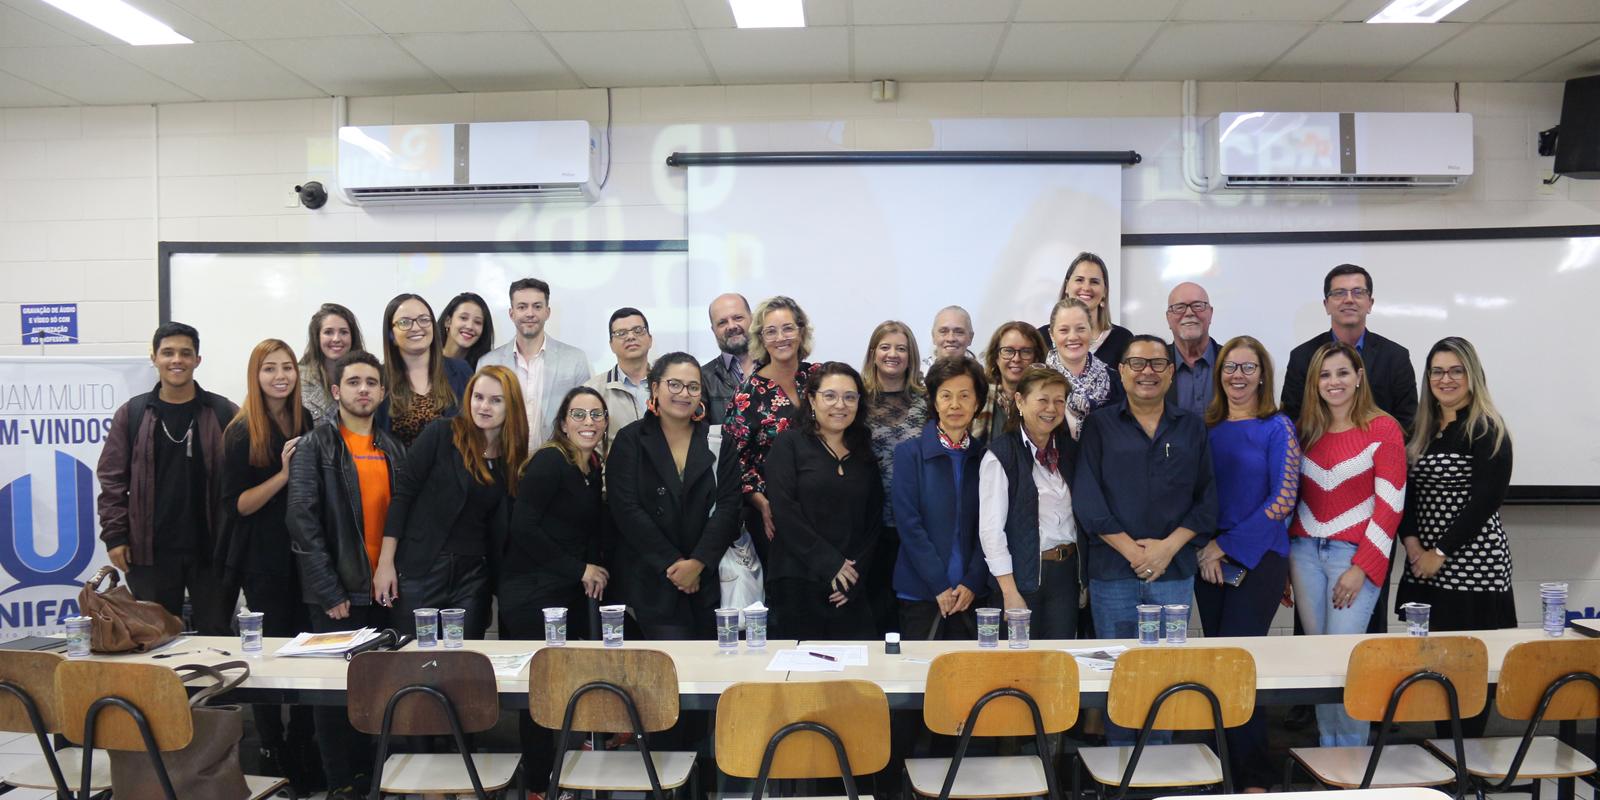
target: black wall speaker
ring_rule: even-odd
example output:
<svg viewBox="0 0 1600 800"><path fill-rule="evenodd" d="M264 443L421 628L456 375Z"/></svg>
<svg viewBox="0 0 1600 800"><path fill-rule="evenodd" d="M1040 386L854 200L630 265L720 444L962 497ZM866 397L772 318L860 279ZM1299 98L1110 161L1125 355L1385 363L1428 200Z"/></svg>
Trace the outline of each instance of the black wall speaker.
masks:
<svg viewBox="0 0 1600 800"><path fill-rule="evenodd" d="M1572 178L1600 179L1600 75L1566 81L1554 166L1554 173Z"/></svg>

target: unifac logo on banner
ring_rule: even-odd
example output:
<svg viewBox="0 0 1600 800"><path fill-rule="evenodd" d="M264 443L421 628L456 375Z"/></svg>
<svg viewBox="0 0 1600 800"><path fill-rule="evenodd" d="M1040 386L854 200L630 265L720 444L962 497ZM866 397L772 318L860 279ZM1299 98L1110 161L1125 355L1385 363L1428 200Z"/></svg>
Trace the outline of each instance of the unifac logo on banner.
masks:
<svg viewBox="0 0 1600 800"><path fill-rule="evenodd" d="M5 602L3 595L27 588L58 585L79 586L81 575L95 555L94 477L90 467L62 451L54 452L54 480L55 518L51 537L46 520L35 519L34 475L25 474L0 489L0 565L11 578L14 584L0 592L0 628L56 625L59 619L79 613L75 599L45 599L29 602ZM55 545L41 553L40 541Z"/></svg>

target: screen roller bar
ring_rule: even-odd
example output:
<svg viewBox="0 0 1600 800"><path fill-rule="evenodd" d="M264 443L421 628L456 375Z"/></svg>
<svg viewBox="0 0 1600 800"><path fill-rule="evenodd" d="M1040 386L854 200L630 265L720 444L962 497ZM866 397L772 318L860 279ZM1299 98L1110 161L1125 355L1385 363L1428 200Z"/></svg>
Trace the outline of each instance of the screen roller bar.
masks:
<svg viewBox="0 0 1600 800"><path fill-rule="evenodd" d="M676 167L750 165L902 164L1014 164L1037 163L1072 164L1118 164L1130 166L1140 164L1143 158L1137 151L824 151L802 152L674 152L666 158L666 165Z"/></svg>

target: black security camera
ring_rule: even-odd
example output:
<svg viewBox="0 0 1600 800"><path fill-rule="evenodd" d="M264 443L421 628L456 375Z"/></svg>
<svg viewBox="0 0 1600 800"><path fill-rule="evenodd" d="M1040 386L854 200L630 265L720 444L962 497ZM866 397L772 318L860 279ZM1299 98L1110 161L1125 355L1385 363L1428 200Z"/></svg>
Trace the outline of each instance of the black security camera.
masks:
<svg viewBox="0 0 1600 800"><path fill-rule="evenodd" d="M310 181L294 187L301 204L308 209L316 210L321 208L327 203L328 195L322 184L317 181Z"/></svg>

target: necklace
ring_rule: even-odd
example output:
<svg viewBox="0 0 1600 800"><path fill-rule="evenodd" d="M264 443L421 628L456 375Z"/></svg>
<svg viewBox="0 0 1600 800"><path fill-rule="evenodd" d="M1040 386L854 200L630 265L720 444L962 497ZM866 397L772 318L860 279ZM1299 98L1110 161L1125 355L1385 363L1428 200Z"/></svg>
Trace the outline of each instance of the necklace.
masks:
<svg viewBox="0 0 1600 800"><path fill-rule="evenodd" d="M843 459L840 458L826 440L819 436L818 440L832 457L837 461L837 474L841 477L845 475L843 464Z"/></svg>
<svg viewBox="0 0 1600 800"><path fill-rule="evenodd" d="M160 422L163 433L170 442L174 444L183 444L185 447L185 454L186 458L192 458L192 449L194 429L194 420L191 418L183 436L181 438L173 436L167 426L165 420L160 420Z"/></svg>

